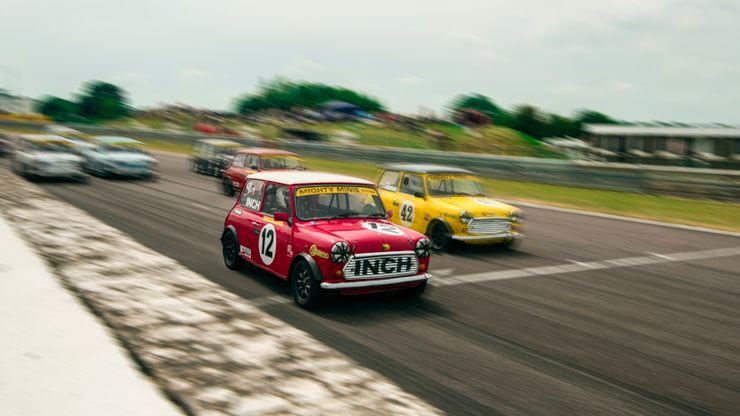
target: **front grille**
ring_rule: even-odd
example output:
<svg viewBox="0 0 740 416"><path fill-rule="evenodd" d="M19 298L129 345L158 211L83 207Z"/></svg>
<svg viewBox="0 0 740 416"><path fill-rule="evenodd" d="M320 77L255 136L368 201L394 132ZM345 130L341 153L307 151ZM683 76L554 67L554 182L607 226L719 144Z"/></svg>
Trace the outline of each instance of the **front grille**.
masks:
<svg viewBox="0 0 740 416"><path fill-rule="evenodd" d="M366 279L396 277L418 274L418 259L413 251L407 252L377 253L362 254L354 256L348 261L344 268L344 275L346 279Z"/></svg>
<svg viewBox="0 0 740 416"><path fill-rule="evenodd" d="M511 228L511 221L507 218L474 218L468 225L468 233L472 234L493 235L504 234L510 232Z"/></svg>

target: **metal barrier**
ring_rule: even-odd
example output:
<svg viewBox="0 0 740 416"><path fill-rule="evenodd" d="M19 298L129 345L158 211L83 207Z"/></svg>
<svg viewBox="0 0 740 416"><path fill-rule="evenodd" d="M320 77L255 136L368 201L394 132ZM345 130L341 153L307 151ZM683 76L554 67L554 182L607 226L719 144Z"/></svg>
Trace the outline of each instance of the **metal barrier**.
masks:
<svg viewBox="0 0 740 416"><path fill-rule="evenodd" d="M431 150L422 150L393 147L377 147L281 139L276 142L279 147L307 156L376 163L402 162L409 163L431 163L463 167L487 177L530 182L618 191L622 191L735 201L740 201L740 171L624 164L518 157ZM127 129L73 124L68 126L92 135L119 135L137 138L173 141L190 143L203 138L222 138L238 141L251 147L264 144L262 140L255 138L240 138L192 133L137 129ZM41 130L45 124L29 122L0 120L0 127Z"/></svg>

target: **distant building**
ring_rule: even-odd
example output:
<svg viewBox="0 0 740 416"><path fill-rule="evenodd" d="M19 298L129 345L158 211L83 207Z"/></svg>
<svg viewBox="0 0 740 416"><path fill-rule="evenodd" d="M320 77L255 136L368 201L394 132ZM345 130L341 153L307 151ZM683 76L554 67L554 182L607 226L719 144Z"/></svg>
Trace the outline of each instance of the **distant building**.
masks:
<svg viewBox="0 0 740 416"><path fill-rule="evenodd" d="M584 126L585 140L591 147L592 153L603 157L607 160L620 162L671 165L699 166L740 169L740 127L665 127L588 124Z"/></svg>
<svg viewBox="0 0 740 416"><path fill-rule="evenodd" d="M7 90L0 89L0 114L6 113L7 114L29 114L34 112L34 100L28 97L18 96L10 94Z"/></svg>

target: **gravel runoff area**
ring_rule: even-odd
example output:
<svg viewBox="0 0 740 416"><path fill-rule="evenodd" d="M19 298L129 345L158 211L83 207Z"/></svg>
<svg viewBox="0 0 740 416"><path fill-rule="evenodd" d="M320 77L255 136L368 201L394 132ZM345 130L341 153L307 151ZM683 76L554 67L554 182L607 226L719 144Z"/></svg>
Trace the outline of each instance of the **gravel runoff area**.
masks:
<svg viewBox="0 0 740 416"><path fill-rule="evenodd" d="M195 273L173 260L141 245L126 235L74 207L56 200L34 185L0 168L0 212L46 262L65 286L79 297L112 331L137 363L187 415L255 415L292 414L317 415L363 414L374 415L433 415L442 413L373 371L366 369L300 330L262 312L255 306Z"/></svg>

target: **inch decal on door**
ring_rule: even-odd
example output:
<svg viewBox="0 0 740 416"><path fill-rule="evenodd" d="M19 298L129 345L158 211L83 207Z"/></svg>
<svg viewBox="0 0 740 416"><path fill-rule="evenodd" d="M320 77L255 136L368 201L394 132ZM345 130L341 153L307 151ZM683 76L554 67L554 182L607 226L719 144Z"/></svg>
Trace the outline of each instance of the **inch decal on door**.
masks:
<svg viewBox="0 0 740 416"><path fill-rule="evenodd" d="M402 224L406 226L411 226L414 220L415 211L413 203L409 201L404 201L401 206L399 215Z"/></svg>
<svg viewBox="0 0 740 416"><path fill-rule="evenodd" d="M276 234L274 226L271 224L266 224L261 230L258 238L259 254L264 265L271 265L274 260L276 251Z"/></svg>

